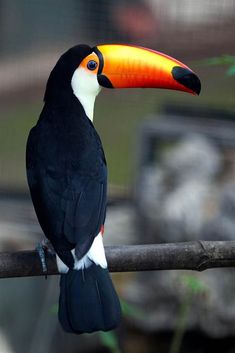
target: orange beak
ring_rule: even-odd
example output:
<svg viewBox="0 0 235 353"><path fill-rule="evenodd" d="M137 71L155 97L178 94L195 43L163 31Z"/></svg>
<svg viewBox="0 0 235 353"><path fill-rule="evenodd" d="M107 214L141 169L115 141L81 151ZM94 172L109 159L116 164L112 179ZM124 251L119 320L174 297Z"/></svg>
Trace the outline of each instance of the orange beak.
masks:
<svg viewBox="0 0 235 353"><path fill-rule="evenodd" d="M98 81L101 86L112 88L161 88L184 91L194 94L200 94L201 86L199 78L194 74L192 70L182 63L166 55L156 51L145 48L135 46L110 44L111 45L101 45L94 48L95 53L98 55L100 63L98 73Z"/></svg>

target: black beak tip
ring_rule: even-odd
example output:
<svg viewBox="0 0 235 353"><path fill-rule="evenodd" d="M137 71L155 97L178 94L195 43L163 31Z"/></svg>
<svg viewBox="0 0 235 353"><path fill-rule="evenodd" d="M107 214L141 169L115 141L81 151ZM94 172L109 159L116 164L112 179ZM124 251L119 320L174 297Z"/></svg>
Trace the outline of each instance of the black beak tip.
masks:
<svg viewBox="0 0 235 353"><path fill-rule="evenodd" d="M201 90L201 83L198 77L193 72L188 69L177 66L175 66L172 70L172 75L175 80L187 88L191 90L196 94L199 95Z"/></svg>

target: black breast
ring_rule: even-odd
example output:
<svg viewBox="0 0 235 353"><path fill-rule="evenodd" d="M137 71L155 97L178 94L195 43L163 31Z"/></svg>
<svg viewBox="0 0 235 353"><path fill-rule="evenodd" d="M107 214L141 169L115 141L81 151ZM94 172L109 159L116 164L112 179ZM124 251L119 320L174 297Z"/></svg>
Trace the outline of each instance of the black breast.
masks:
<svg viewBox="0 0 235 353"><path fill-rule="evenodd" d="M104 153L100 139L93 125L79 106L75 109L49 106L45 106L37 124L31 131L28 140L26 158L28 181L35 210L40 224L45 234L51 241L62 260L71 267L72 261L70 250L75 247L78 257L82 257L89 249L95 237L104 223L106 206L107 173Z"/></svg>

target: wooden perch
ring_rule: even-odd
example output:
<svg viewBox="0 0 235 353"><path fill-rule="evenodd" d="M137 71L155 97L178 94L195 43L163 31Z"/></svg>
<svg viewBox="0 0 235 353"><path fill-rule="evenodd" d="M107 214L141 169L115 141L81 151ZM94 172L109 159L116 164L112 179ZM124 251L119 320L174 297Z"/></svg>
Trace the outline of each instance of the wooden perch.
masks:
<svg viewBox="0 0 235 353"><path fill-rule="evenodd" d="M146 271L153 270L180 270L178 269L201 271L211 268L226 267L235 267L235 241L196 241L192 242L188 242L161 244L138 245L118 246L109 246L105 247L109 270L113 272ZM5 252L0 254L0 278L35 276L39 276L43 274L39 257L37 251L20 251L15 253ZM47 254L48 275L58 274L56 265L55 256Z"/></svg>

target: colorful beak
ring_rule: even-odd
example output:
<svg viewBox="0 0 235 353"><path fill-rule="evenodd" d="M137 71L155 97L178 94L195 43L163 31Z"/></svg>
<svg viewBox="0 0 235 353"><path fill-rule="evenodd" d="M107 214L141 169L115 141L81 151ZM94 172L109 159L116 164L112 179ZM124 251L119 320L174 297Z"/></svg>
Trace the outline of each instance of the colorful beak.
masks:
<svg viewBox="0 0 235 353"><path fill-rule="evenodd" d="M98 73L98 81L101 86L112 88L161 88L184 91L194 94L199 94L201 89L201 84L199 79L192 70L182 63L166 55L156 51L141 47L124 45L109 44L111 45L101 45L94 48L94 50L99 57L100 63Z"/></svg>

